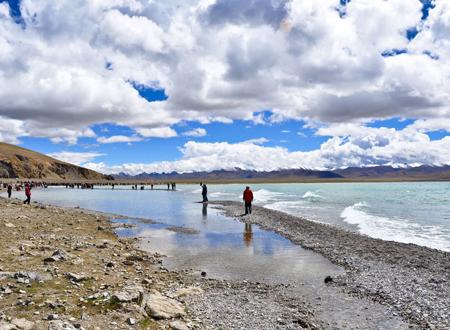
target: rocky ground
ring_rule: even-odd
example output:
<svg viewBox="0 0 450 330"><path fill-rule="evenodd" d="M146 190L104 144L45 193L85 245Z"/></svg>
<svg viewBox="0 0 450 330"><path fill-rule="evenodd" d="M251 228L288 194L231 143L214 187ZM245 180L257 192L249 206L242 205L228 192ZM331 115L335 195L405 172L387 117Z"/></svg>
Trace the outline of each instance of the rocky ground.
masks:
<svg viewBox="0 0 450 330"><path fill-rule="evenodd" d="M395 315L400 315L405 320L422 328L437 329L450 329L450 253L410 244L383 241L289 215L284 213L255 206L251 216L242 217L242 203L224 201L214 203L221 206L227 216L233 217L241 221L256 224L264 229L274 231L289 239L296 244L320 253L335 263L344 267L348 271L343 275L331 280L331 283L341 288L350 294L362 297L368 297L382 304L389 306Z"/></svg>
<svg viewBox="0 0 450 330"><path fill-rule="evenodd" d="M170 272L161 265L161 256L137 250L133 239L118 238L110 221L111 216L78 209L62 208L35 203L24 205L18 200L0 198L0 227L2 235L0 242L0 329L207 329L288 329L305 328L316 329L333 327L316 318L312 309L299 297L293 298L283 294L283 288L260 283L232 282L209 279L207 274L202 274L197 270Z"/></svg>

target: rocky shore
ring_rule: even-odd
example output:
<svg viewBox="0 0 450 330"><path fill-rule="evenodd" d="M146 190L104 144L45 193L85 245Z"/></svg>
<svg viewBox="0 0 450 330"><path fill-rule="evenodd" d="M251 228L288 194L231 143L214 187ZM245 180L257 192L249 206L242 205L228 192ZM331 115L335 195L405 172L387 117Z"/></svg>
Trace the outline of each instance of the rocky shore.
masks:
<svg viewBox="0 0 450 330"><path fill-rule="evenodd" d="M288 296L283 286L272 286L261 283L235 282L211 279L199 270L169 271L162 266L161 255L136 250L136 240L116 237L110 216L80 209L63 208L35 203L24 206L20 200L0 198L0 225L2 236L0 243L0 329L225 329L296 329L300 328L319 329L333 327L318 319L311 308L299 297L293 298Z"/></svg>
<svg viewBox="0 0 450 330"><path fill-rule="evenodd" d="M356 295L363 298L368 297L373 300L389 307L394 315L399 315L410 324L415 324L418 328L437 329L450 329L450 253L411 244L406 244L376 239L290 215L261 207L255 206L251 216L242 216L242 203L224 201L215 203L229 216L241 221L255 224L264 229L274 231L289 239L294 243L322 254L333 262L344 267L346 272L337 278L329 279L331 284L340 288L351 295Z"/></svg>

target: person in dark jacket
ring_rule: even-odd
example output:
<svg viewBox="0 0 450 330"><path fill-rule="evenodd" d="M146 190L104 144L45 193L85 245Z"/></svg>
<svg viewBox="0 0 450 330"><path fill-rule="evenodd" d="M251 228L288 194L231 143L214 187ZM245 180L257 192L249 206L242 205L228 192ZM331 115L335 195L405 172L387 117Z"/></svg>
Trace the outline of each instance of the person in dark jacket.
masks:
<svg viewBox="0 0 450 330"><path fill-rule="evenodd" d="M25 186L25 190L26 200L22 203L25 204L30 204L31 198L31 188L29 184L27 183Z"/></svg>
<svg viewBox="0 0 450 330"><path fill-rule="evenodd" d="M249 186L248 185L243 193L243 199L245 203L245 214L251 214L252 210L253 193L252 192Z"/></svg>
<svg viewBox="0 0 450 330"><path fill-rule="evenodd" d="M12 185L10 184L9 183L7 188L8 198L11 198L12 190Z"/></svg>
<svg viewBox="0 0 450 330"><path fill-rule="evenodd" d="M202 192L203 202L208 202L207 193L207 188L206 184L203 184L202 187Z"/></svg>

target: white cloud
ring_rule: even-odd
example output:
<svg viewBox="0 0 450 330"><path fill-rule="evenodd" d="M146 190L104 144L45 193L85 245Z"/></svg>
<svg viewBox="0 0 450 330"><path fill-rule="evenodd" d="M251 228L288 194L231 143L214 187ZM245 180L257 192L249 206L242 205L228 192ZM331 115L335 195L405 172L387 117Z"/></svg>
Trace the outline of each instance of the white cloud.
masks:
<svg viewBox="0 0 450 330"><path fill-rule="evenodd" d="M131 127L141 137L175 137L178 133L170 126L186 121L231 123L235 120L247 120L259 125L268 122L263 111L272 111L269 121L279 121L289 118L318 123L320 134L334 136L316 154L330 152L337 165L361 162L358 148L365 143L382 143L382 134L365 128L364 123L383 118L417 118L413 128L392 135L389 148L376 146L366 149L368 162L401 161L392 151L406 141L417 139L432 149L445 141L428 141L419 133L437 129L449 130L450 110L450 6L447 0L435 0L427 21L421 22L421 2L417 0L376 1L372 0L353 0L341 9L346 15L339 17L339 0L268 0L254 1L222 0L210 1L180 0L162 1L126 0L90 1L59 0L57 7L52 0L22 0L21 6L25 29L10 18L7 3L0 3L0 119L0 139L16 143L21 136L48 137L54 142L76 143L80 137L96 138L91 128L95 124L111 123ZM132 83L155 88L165 88L168 100L149 103L134 89ZM352 142L344 142L334 130L344 130L342 123L352 123L370 135L363 137L353 130ZM406 37L406 31L415 25L420 33L410 42ZM382 52L402 48L406 53L397 56L383 57ZM334 153L348 154L357 158L343 160ZM320 156L316 166L330 166ZM406 160L421 161L420 156L409 155ZM445 151L442 156L430 156L432 161L445 159ZM124 136L122 140L138 138Z"/></svg>
<svg viewBox="0 0 450 330"><path fill-rule="evenodd" d="M289 130L282 130L281 133L285 133L286 134L292 132Z"/></svg>
<svg viewBox="0 0 450 330"><path fill-rule="evenodd" d="M187 142L181 149L183 156L178 160L170 162L159 162L147 164L126 164L110 167L103 163L91 163L86 165L93 169L108 173L115 173L124 172L132 174L137 174L143 172L169 172L174 171L181 172L210 171L220 169L231 170L235 168L271 171L272 170L296 168L321 169L333 169L338 168L383 165L402 167L408 164L412 166L425 165L450 165L450 135L439 140L431 140L427 134L409 127L399 130L388 128L376 128L352 124L340 125L317 130L317 135L332 136L316 150L304 152L300 151L291 152L282 147L269 147L260 145L268 141L263 138L231 144L226 142L214 143L202 143L191 141Z"/></svg>
<svg viewBox="0 0 450 330"><path fill-rule="evenodd" d="M76 152L63 151L59 152L46 154L49 156L62 161L69 163L78 165L82 165L87 162L89 162L101 156L103 156L106 154L94 152Z"/></svg>
<svg viewBox="0 0 450 330"><path fill-rule="evenodd" d="M173 129L169 127L160 127L156 128L138 128L137 127L136 132L145 137L149 137L164 138L176 137L177 136L177 132Z"/></svg>
<svg viewBox="0 0 450 330"><path fill-rule="evenodd" d="M183 135L193 137L202 137L207 135L207 133L205 129L201 128L197 128L192 130L184 132Z"/></svg>
<svg viewBox="0 0 450 330"><path fill-rule="evenodd" d="M105 137L101 137L97 138L97 142L101 143L102 144L121 143L138 142L144 140L140 137L136 136L130 136L116 135L118 136Z"/></svg>

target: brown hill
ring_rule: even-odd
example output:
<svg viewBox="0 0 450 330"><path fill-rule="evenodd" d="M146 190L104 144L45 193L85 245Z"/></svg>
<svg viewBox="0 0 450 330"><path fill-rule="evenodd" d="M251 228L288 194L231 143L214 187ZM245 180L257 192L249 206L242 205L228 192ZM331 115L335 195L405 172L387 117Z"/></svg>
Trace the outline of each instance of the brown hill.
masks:
<svg viewBox="0 0 450 330"><path fill-rule="evenodd" d="M65 180L108 180L112 177L78 166L57 160L43 154L10 144L0 142L0 178L23 178L42 179Z"/></svg>

